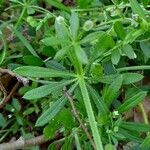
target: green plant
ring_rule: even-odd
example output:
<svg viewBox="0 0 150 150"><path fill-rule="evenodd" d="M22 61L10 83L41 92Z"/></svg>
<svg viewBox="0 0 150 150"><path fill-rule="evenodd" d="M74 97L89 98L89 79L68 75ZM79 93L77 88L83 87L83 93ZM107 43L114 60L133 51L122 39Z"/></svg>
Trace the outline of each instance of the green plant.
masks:
<svg viewBox="0 0 150 150"><path fill-rule="evenodd" d="M92 1L84 1L78 0L77 5L81 8L70 8L57 1L45 1L49 4L58 9L56 12L52 13L46 9L38 6L36 1L11 1L17 4L10 8L22 7L22 12L17 22L11 29L13 33L20 41L21 45L24 49L22 56L21 61L18 60L16 66L10 67L15 74L25 77L32 81L31 87L22 87L20 93L25 101L31 105L24 113L28 115L34 113L39 114L41 107L43 112L38 118L35 125L38 129L44 126L44 136L48 139L55 137L56 133L62 133L65 138L59 141L62 143L62 149L71 149L75 143L77 149L95 149L99 150L116 149L119 142L134 141L135 146L131 149L148 147L149 141L148 142L150 126L147 121L147 117L142 106L142 102L149 91L149 86L146 91L142 82L147 70L148 74L150 67L149 65L150 59L149 46L150 48L149 37L150 28L149 19L148 2L142 0L140 4L135 0L124 1L114 0L105 4L96 0ZM139 105L142 111L146 123L136 123L126 119L125 118L126 113ZM19 27L24 24L39 35L34 34L34 40L29 42L25 36L21 32ZM5 46L1 58L1 64L6 58L6 49ZM39 19L34 16L35 12L39 12L43 15L43 19ZM49 146L49 149L55 149L55 142ZM68 99L73 102L74 107L69 103ZM2 121L5 122L4 116L0 116ZM3 42L5 45L5 39L2 35ZM73 115L79 122L75 122ZM148 135L141 136L143 133ZM73 108L73 114L70 112ZM82 127L83 131L79 128Z"/></svg>

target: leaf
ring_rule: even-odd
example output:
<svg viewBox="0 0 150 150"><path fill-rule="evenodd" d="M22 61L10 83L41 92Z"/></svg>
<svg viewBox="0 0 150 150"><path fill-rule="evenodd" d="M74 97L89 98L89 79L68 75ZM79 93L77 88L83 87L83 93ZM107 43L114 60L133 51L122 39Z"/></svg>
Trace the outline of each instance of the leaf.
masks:
<svg viewBox="0 0 150 150"><path fill-rule="evenodd" d="M50 84L41 86L37 88L31 90L26 93L25 94L23 97L24 99L28 99L29 100L41 98L46 96L52 93L53 92L60 90L60 88L62 88L67 85L73 82L73 80L68 80L64 81L51 83Z"/></svg>
<svg viewBox="0 0 150 150"><path fill-rule="evenodd" d="M67 7L57 0L46 0L47 3L57 8L59 8L59 9L67 12L70 13L70 9L71 8Z"/></svg>
<svg viewBox="0 0 150 150"><path fill-rule="evenodd" d="M150 130L150 125L142 123L128 122L122 121L119 126L125 129L133 131L132 130L139 132L149 132Z"/></svg>
<svg viewBox="0 0 150 150"><path fill-rule="evenodd" d="M117 109L120 113L125 112L134 107L142 101L143 101L145 97L147 94L147 92L143 91L141 91L135 94L135 95L131 97L126 100L125 101L122 105L120 105Z"/></svg>
<svg viewBox="0 0 150 150"><path fill-rule="evenodd" d="M43 60L38 57L31 55L26 55L28 56L24 56L23 59L24 63L28 65L38 66L42 66L44 64Z"/></svg>
<svg viewBox="0 0 150 150"><path fill-rule="evenodd" d="M140 47L146 57L150 58L150 42L148 41L142 41L144 42L140 42Z"/></svg>
<svg viewBox="0 0 150 150"><path fill-rule="evenodd" d="M20 40L24 46L28 49L31 54L37 57L40 57L38 55L31 45L27 40L20 32L13 28L13 30L16 35Z"/></svg>
<svg viewBox="0 0 150 150"><path fill-rule="evenodd" d="M74 131L75 143L77 150L82 150L81 147L79 137L77 133L75 132Z"/></svg>
<svg viewBox="0 0 150 150"><path fill-rule="evenodd" d="M82 38L80 42L82 44L88 43L94 41L98 41L98 39L106 32L100 31L96 32L93 32L84 37L83 36L83 40Z"/></svg>
<svg viewBox="0 0 150 150"><path fill-rule="evenodd" d="M121 22L117 21L116 23L115 21L114 28L114 29L116 33L120 39L124 40L124 39L126 35L125 31Z"/></svg>
<svg viewBox="0 0 150 150"><path fill-rule="evenodd" d="M131 7L134 13L136 13L142 18L145 20L146 20L146 16L144 11L141 7L137 0L129 0L130 2Z"/></svg>
<svg viewBox="0 0 150 150"><path fill-rule="evenodd" d="M0 66L2 64L6 56L7 48L7 44L3 34L0 29L0 38L2 39L3 45L3 50L0 51Z"/></svg>
<svg viewBox="0 0 150 150"><path fill-rule="evenodd" d="M88 59L85 51L82 49L80 45L76 44L74 46L75 52L79 61L83 64L87 64L88 63Z"/></svg>
<svg viewBox="0 0 150 150"><path fill-rule="evenodd" d="M69 42L69 46L71 42L70 41L69 35L70 37L69 33L70 33L67 27L66 26L65 22L63 17L60 16L56 18L55 23L56 36L58 37L60 44L61 42L62 47L65 47Z"/></svg>
<svg viewBox="0 0 150 150"><path fill-rule="evenodd" d="M3 114L0 113L0 127L4 128L5 127L7 123L5 118L4 118Z"/></svg>
<svg viewBox="0 0 150 150"><path fill-rule="evenodd" d="M42 43L47 46L53 46L61 44L60 43L59 39L58 38L53 36L54 37L47 37L41 40Z"/></svg>
<svg viewBox="0 0 150 150"><path fill-rule="evenodd" d="M144 76L140 74L136 73L124 73L123 75L122 73L123 79L123 84L129 84L137 82L143 79Z"/></svg>
<svg viewBox="0 0 150 150"><path fill-rule="evenodd" d="M113 80L113 81L106 89L103 96L104 100L107 104L108 106L113 102L111 101L115 100L118 95L119 89L121 88L123 79L122 75L120 75Z"/></svg>
<svg viewBox="0 0 150 150"><path fill-rule="evenodd" d="M68 72L60 71L59 71L52 69L42 67L32 66L22 66L24 67L19 67L14 70L15 73L23 76L32 77L37 77L41 78L44 77L42 78L49 77L67 77L74 76L76 75Z"/></svg>
<svg viewBox="0 0 150 150"><path fill-rule="evenodd" d="M134 42L139 36L143 35L143 30L141 29L135 29L131 31L126 35L126 36L124 40L124 44L126 44Z"/></svg>
<svg viewBox="0 0 150 150"><path fill-rule="evenodd" d="M34 126L39 126L37 127L42 126L43 126L52 120L64 106L67 100L64 95L63 97L62 97L52 104L52 106L42 113L42 114L38 119L36 122L36 125Z"/></svg>
<svg viewBox="0 0 150 150"><path fill-rule="evenodd" d="M100 98L100 96L97 92L91 85L87 84L87 86L89 93L91 96L97 108L100 113L100 115L106 115L108 113L108 109L102 98L101 96Z"/></svg>
<svg viewBox="0 0 150 150"><path fill-rule="evenodd" d="M62 97L52 104L52 106L42 113L42 114L38 119L36 122L36 125L34 126L43 126L52 120L61 110L64 106L67 100L68 99L64 96L62 96ZM78 83L76 83L70 88L69 92L73 92L76 87L77 87Z"/></svg>
<svg viewBox="0 0 150 150"><path fill-rule="evenodd" d="M70 28L73 38L76 39L78 34L79 24L79 20L78 13L74 11L71 12L70 24Z"/></svg>
<svg viewBox="0 0 150 150"><path fill-rule="evenodd" d="M55 56L54 59L58 59L59 60L63 58L71 48L73 46L71 45L67 46L66 46L59 50L58 51Z"/></svg>
<svg viewBox="0 0 150 150"><path fill-rule="evenodd" d="M141 150L149 150L150 148L150 134L147 135L147 136L141 144L140 146Z"/></svg>
<svg viewBox="0 0 150 150"><path fill-rule="evenodd" d="M131 45L127 44L123 46L123 49L122 49L126 56L128 56L128 58L133 59L137 57Z"/></svg>
<svg viewBox="0 0 150 150"><path fill-rule="evenodd" d="M111 60L113 64L117 65L120 59L120 53L119 49L117 49L113 51L111 56Z"/></svg>

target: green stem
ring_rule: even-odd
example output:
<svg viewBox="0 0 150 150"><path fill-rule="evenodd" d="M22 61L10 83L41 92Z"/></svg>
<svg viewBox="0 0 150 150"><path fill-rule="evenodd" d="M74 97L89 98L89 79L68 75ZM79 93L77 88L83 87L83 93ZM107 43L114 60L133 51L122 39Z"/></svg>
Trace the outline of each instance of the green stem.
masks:
<svg viewBox="0 0 150 150"><path fill-rule="evenodd" d="M20 16L15 26L15 28L16 30L19 25L23 17L26 10L26 6L24 6Z"/></svg>
<svg viewBox="0 0 150 150"><path fill-rule="evenodd" d="M86 86L85 82L82 76L80 79L79 77L79 84L83 98L85 107L86 109L89 120L89 121L91 128L93 136L96 146L97 150L103 150L103 148L102 144L101 139L97 125L97 122L96 122L94 114L92 108L88 92Z"/></svg>
<svg viewBox="0 0 150 150"><path fill-rule="evenodd" d="M118 68L117 71L122 72L123 71L136 70L150 70L150 65L146 65L148 66L134 66L128 67Z"/></svg>
<svg viewBox="0 0 150 150"><path fill-rule="evenodd" d="M139 106L141 110L144 121L145 124L149 124L147 115L145 111L144 107L142 103L140 103Z"/></svg>

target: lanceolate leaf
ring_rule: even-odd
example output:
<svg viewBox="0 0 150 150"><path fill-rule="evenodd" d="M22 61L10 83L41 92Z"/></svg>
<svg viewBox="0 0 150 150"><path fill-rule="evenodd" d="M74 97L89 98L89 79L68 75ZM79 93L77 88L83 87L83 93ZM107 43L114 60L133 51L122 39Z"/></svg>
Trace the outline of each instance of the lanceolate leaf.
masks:
<svg viewBox="0 0 150 150"><path fill-rule="evenodd" d="M90 94L92 98L95 103L96 107L97 107L99 112L100 112L100 115L106 115L108 113L108 109L105 103L102 98L101 96L100 98L100 96L94 88L88 84L87 83L87 87Z"/></svg>
<svg viewBox="0 0 150 150"><path fill-rule="evenodd" d="M145 42L140 42L140 45L141 49L146 57L150 58L150 42L148 41L143 41Z"/></svg>
<svg viewBox="0 0 150 150"><path fill-rule="evenodd" d="M70 12L70 8L68 7L67 7L60 2L58 1L60 0L46 0L47 3L55 7L65 11L68 12Z"/></svg>
<svg viewBox="0 0 150 150"><path fill-rule="evenodd" d="M55 102L54 102L52 106L42 113L42 114L38 119L36 122L36 126L43 126L52 120L61 110L64 106L67 100L68 99L64 96L62 96L62 97ZM69 91L72 92L73 92L77 85L78 85L77 83L75 84L71 87Z"/></svg>
<svg viewBox="0 0 150 150"><path fill-rule="evenodd" d="M24 66L22 67L18 67L18 68L14 70L14 72L20 75L30 77L40 77L38 78L42 77L40 78L44 77L42 78L47 77L65 77L74 76L74 74L67 72L60 71L52 69L44 68L44 67L28 66Z"/></svg>
<svg viewBox="0 0 150 150"><path fill-rule="evenodd" d="M53 92L58 91L56 90L60 90L60 88L62 88L67 85L73 82L73 80L68 80L66 81L56 82L46 85L39 87L27 92L23 97L24 98L29 100L41 98L46 96L52 93Z"/></svg>
<svg viewBox="0 0 150 150"><path fill-rule="evenodd" d="M139 103L144 100L145 97L147 93L148 92L142 91L135 94L135 95L130 98L126 100L125 101L124 103L117 108L118 111L122 113L123 112L127 111L132 108L134 107Z"/></svg>
<svg viewBox="0 0 150 150"><path fill-rule="evenodd" d="M88 59L86 53L81 47L80 45L76 44L74 47L76 55L77 56L79 61L83 64L87 64L88 63Z"/></svg>
<svg viewBox="0 0 150 150"><path fill-rule="evenodd" d="M123 79L122 75L119 75L119 76L115 78L111 84L107 87L104 93L103 97L105 101L108 105L108 106L113 102L111 101L115 100L115 98L117 98L119 90L121 87Z"/></svg>
<svg viewBox="0 0 150 150"><path fill-rule="evenodd" d="M72 10L70 21L70 27L72 35L74 39L74 41L77 37L79 26L79 18L77 12L73 11Z"/></svg>
<svg viewBox="0 0 150 150"><path fill-rule="evenodd" d="M124 73L123 75L122 73L123 79L123 84L129 84L137 82L143 79L144 76L140 74L136 73Z"/></svg>
<svg viewBox="0 0 150 150"><path fill-rule="evenodd" d="M132 59L136 58L136 55L131 45L127 44L123 46L123 52L124 52L127 57L128 55L128 58Z"/></svg>
<svg viewBox="0 0 150 150"><path fill-rule="evenodd" d="M128 122L123 121L122 123L121 121L121 124L119 126L125 129L129 130L133 130L139 132L149 132L150 130L150 125L149 125L142 123Z"/></svg>
<svg viewBox="0 0 150 150"><path fill-rule="evenodd" d="M146 20L146 16L144 11L141 7L139 3L138 4L137 0L129 0L130 2L131 7L134 13L136 13L142 18Z"/></svg>
<svg viewBox="0 0 150 150"><path fill-rule="evenodd" d="M114 24L114 29L119 38L123 40L125 38L126 34L122 24L121 25L121 21L120 23L119 21Z"/></svg>
<svg viewBox="0 0 150 150"><path fill-rule="evenodd" d="M36 122L36 126L43 126L52 120L64 106L67 100L65 96L61 97L60 99L53 103L53 105L45 111L43 113L38 119Z"/></svg>

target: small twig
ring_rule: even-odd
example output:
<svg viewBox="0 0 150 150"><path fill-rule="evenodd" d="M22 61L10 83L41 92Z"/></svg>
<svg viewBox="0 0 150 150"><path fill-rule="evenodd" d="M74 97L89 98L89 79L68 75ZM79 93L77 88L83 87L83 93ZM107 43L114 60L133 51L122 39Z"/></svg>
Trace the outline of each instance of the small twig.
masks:
<svg viewBox="0 0 150 150"><path fill-rule="evenodd" d="M29 81L28 79L21 76L17 75L13 72L11 70L7 69L0 68L0 73L5 74L5 73L17 78L18 81L22 83L24 84L22 85L27 85Z"/></svg>
<svg viewBox="0 0 150 150"><path fill-rule="evenodd" d="M0 150L9 150L16 149L14 150L19 149L26 147L35 146L35 145L39 145L48 141L47 138L46 140L42 134L41 136L35 137L31 139L26 140L22 137L20 137L17 141L6 143L0 144Z"/></svg>
<svg viewBox="0 0 150 150"><path fill-rule="evenodd" d="M66 90L68 89L64 88L64 91L65 95L68 99L71 105L73 112L74 115L76 119L77 119L81 126L83 130L87 136L92 145L95 150L96 150L96 147L94 142L91 136L86 127L80 118L80 117L77 110L76 109L76 108L74 104L72 95L69 93L70 92Z"/></svg>
<svg viewBox="0 0 150 150"><path fill-rule="evenodd" d="M3 95L2 103L6 98L7 96L7 92L1 81L0 82L0 90L2 91Z"/></svg>
<svg viewBox="0 0 150 150"><path fill-rule="evenodd" d="M0 108L4 108L2 107L10 100L14 93L17 89L20 83L21 82L17 82L10 92L6 97L0 104Z"/></svg>
<svg viewBox="0 0 150 150"><path fill-rule="evenodd" d="M49 145L55 142L56 141L60 140L61 139L65 137L60 133L57 133L54 138L50 139L47 139L43 136L45 135L39 135L41 136L34 137L30 139L25 139L22 137L21 137L16 141L5 143L0 144L0 150L16 150L25 148L29 148L29 147L43 144L47 142L49 142Z"/></svg>

